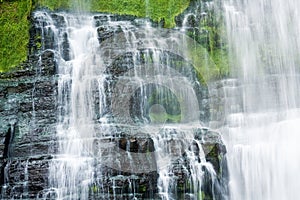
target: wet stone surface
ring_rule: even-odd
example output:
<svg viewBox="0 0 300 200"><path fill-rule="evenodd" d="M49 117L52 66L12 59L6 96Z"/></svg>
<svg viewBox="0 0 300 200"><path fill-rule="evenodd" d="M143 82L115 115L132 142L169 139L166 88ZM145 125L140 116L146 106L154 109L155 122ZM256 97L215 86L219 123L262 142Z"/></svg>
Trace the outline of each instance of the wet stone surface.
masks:
<svg viewBox="0 0 300 200"><path fill-rule="evenodd" d="M21 199L35 199L38 193L47 187L48 182L47 177L49 162L54 149L50 148L55 134L56 113L56 83L54 74L56 70L53 54L51 51L47 51L41 55L41 66L38 71L35 67L39 60L33 60L25 62L22 70L8 73L0 74L0 137L3 142L0 145L1 174L0 172L1 194L1 199Z"/></svg>
<svg viewBox="0 0 300 200"><path fill-rule="evenodd" d="M30 51L33 55L29 56L29 61L25 63L22 70L8 73L0 74L0 140L4 142L0 144L0 171L1 199L57 199L57 192L49 187L49 166L55 158L59 142L56 137L57 113L57 65L54 52L53 33L49 32L46 38L44 38L45 48L50 50L41 51L39 46L41 29L31 29ZM158 193L159 190L157 186L159 175L156 169L155 141L151 137L139 130L141 134L132 135L132 130L120 127L114 129L120 132L110 133L110 137L104 137L99 129L95 129L95 138L86 138L94 140L94 173L93 182L89 187L89 199L163 199ZM212 200L212 191L217 191L214 198L218 200L225 199L223 195L228 193L227 186L228 178L226 160L226 150L219 133L201 128L194 130L194 141L191 145L192 153L200 160L199 155L203 148L206 160L210 162L217 174L217 180L212 180L209 173L204 170L203 195L205 200ZM170 171L176 180L171 189L175 199L194 199L190 182L191 170L188 166L189 160L187 153L183 151L173 162ZM125 72L132 66L132 53L123 53L123 47L122 43L113 54L117 55L113 61L108 59L107 73L113 76L111 82L115 81L116 77ZM121 29L114 27L113 31L106 23L108 19L105 15L94 16L94 22L98 27L98 40L109 53L112 44L116 44L124 40L122 35L113 43L109 41L113 35L120 33ZM111 158L111 144L125 154L120 154L127 166L126 170L121 170L114 166L102 164ZM203 118L208 119L209 111L207 99L209 94L204 82L203 85L194 85L194 89L200 91L196 98L203 99L200 104L204 109ZM174 62L172 67L193 80L194 72L187 63L179 62ZM69 45L66 41L63 46L63 57L66 61L71 59L69 49ZM170 146L170 151L177 152L180 141L175 141L170 140L165 143ZM135 163L130 162L129 153L141 153L143 158ZM56 25L65 26L63 17L53 14ZM115 16L109 20L127 20L133 22L135 18ZM183 61L181 56L167 52L163 52L178 61ZM198 22L191 18L189 23L193 26ZM144 172L132 171L144 166ZM142 55L148 49L141 48ZM100 127L100 123L96 117L95 122ZM140 64L146 63L142 58ZM105 149L101 145L110 147ZM99 153L103 154L100 160ZM99 103L99 98L94 100Z"/></svg>
<svg viewBox="0 0 300 200"><path fill-rule="evenodd" d="M0 160L1 168L1 177L2 193L3 197L19 199L21 198L34 199L37 197L55 197L55 192L51 191L48 184L48 176L49 164L57 148L57 141L55 140L56 122L56 107L55 100L56 88L55 75L38 77L27 74L34 74L31 72L26 72L24 76L16 75L17 77L12 80L13 75L9 74L2 77L0 86L1 90L1 95L6 98L1 100L1 136L4 143L0 145L0 149L2 156ZM123 199L131 199L133 194L139 199L160 199L158 194L157 181L159 176L156 171L135 174L135 173L124 172L98 163L99 165L95 167L96 174L94 183L90 187L90 199L113 199L117 196ZM218 188L226 188L227 175L226 168L226 149L219 134L208 130L199 128L195 130L195 139L201 142L207 161L211 162L218 175L218 179L214 187ZM156 151L152 139L147 137L126 135L126 132L130 130L119 126L119 133L117 133L115 138L106 139L107 144L113 142L118 148L130 152L138 152L143 153ZM174 161L172 172L178 178L173 192L176 197L186 199L191 198L189 192L189 184L188 180L190 175L186 168L186 158L183 152L182 156ZM208 185L212 184L208 174L203 187L207 198L211 195L212 188ZM147 163L142 164L149 165L155 163L155 157ZM199 146L195 145L195 154L199 154ZM220 193L218 199L223 199ZM32 92L38 95L33 97ZM169 144L175 148L171 141ZM47 74L51 72L46 72L42 74Z"/></svg>

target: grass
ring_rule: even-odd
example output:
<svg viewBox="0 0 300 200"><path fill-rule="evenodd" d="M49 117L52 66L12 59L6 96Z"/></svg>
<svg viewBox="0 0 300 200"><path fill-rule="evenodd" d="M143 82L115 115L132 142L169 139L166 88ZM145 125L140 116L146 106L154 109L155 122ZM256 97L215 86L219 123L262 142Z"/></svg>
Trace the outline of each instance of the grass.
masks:
<svg viewBox="0 0 300 200"><path fill-rule="evenodd" d="M104 12L125 15L131 15L139 17L147 17L157 22L163 21L166 28L174 27L175 23L174 18L188 7L190 0L109 0L60 0L19 0L15 1L9 0L0 0L0 73L14 69L27 59L29 35L29 19L32 9L39 7L44 7L53 10L72 10L82 8L86 11L97 12Z"/></svg>
<svg viewBox="0 0 300 200"><path fill-rule="evenodd" d="M134 0L91 0L87 1L79 0L76 2L68 0L60 1L62 0L51 0L53 1L45 0L37 0L37 5L41 7L46 7L52 10L63 9L68 9L75 10L80 8L84 11L99 12L104 12L116 14L127 15L131 15L139 17L147 17L151 19L156 22L164 21L164 27L169 28L176 26L175 25L174 17L181 13L189 6L190 0Z"/></svg>
<svg viewBox="0 0 300 200"><path fill-rule="evenodd" d="M20 0L16 1L8 0L0 0L0 73L14 69L27 59L29 35L29 28L30 24L29 19L31 12L34 8L44 7L53 10L72 10L96 12L101 12L124 15L131 15L139 17L146 17L151 19L156 22L163 22L165 28L171 28L175 26L175 16L183 12L189 5L192 0ZM217 78L221 77L229 73L229 68L226 48L223 48L222 43L221 33L224 28L217 19L214 12L208 12L208 16L201 20L200 30L204 30L209 34L200 34L198 38L193 37L200 45L195 49L191 49L189 53L197 69L205 78L205 80Z"/></svg>
<svg viewBox="0 0 300 200"><path fill-rule="evenodd" d="M2 0L0 3L0 72L8 71L14 68L22 62L27 59L27 47L29 39L29 22L28 18L30 15L31 7L32 3L31 0L7 1Z"/></svg>

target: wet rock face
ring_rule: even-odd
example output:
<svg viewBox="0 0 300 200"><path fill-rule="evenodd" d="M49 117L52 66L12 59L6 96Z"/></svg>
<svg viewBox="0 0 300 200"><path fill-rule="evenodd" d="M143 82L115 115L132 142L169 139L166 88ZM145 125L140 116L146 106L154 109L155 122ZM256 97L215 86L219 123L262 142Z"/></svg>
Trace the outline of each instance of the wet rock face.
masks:
<svg viewBox="0 0 300 200"><path fill-rule="evenodd" d="M32 72L26 72L24 77L17 77L14 81L2 79L1 86L1 94L7 102L1 102L1 133L2 141L6 141L0 146L2 155L1 162L1 181L3 197L12 198L19 198L34 199L40 195L40 197L51 196L51 193L45 194L49 192L48 177L48 167L56 148L55 136L56 112L55 96L56 92L56 84L53 76L43 76L37 81L35 76L27 76ZM90 193L91 199L103 199L112 198L112 191L116 192L122 199L130 198L130 195L134 190L137 198L159 198L157 186L158 174L154 171L147 173L137 174L124 172L108 167L101 167L100 171L105 171L90 188ZM218 180L214 182L215 191L220 191L218 199L225 199L221 196L225 193L219 188L226 188L226 180L227 176L225 155L226 151L219 134L199 129L195 134L196 139L203 141L202 146L206 156L207 161L210 161L218 175ZM125 136L121 136L113 140L120 149L132 152L155 152L153 141L149 138L134 138ZM184 170L186 163L184 154L176 161L177 163L172 171L178 179L176 191L171 191L176 194L178 198L183 198L189 191L189 183L186 181L190 175L188 171ZM212 196L212 181L207 174L205 181L206 183L202 188L207 199ZM195 153L199 153L196 146ZM48 74L53 70L43 73ZM32 97L34 91L36 95ZM111 194L106 196L103 194ZM32 80L28 81L30 77Z"/></svg>
<svg viewBox="0 0 300 200"><path fill-rule="evenodd" d="M44 40L46 50L39 56L40 30L31 29L31 51L30 60L24 64L23 70L4 74L0 74L0 140L4 142L0 144L0 170L1 199L37 199L41 198L50 199L57 198L56 193L49 186L48 177L50 164L57 150L56 128L57 122L57 84L55 56L53 50L53 36L50 32ZM156 170L142 173L126 172L95 162L95 175L93 184L89 188L89 199L132 199L132 193L139 199L159 199L157 184L159 176ZM194 133L195 140L202 144L195 143L191 146L195 155L199 155L202 147L206 160L211 163L217 174L217 180L212 180L208 172L205 172L202 196L205 200L213 199L213 191L215 191L215 199L225 199L224 195L228 194L227 187L226 149L218 133L199 128ZM142 163L147 167L156 167L152 152L156 151L154 141L149 137L134 137L128 134L117 135L113 138L108 138L101 143L112 143L125 152L150 154L148 163ZM186 167L189 159L184 151L180 156L175 160L171 171L177 179L172 191L177 199L189 199L189 194L192 190L189 180L192 170ZM108 19L103 16L95 17L95 23L98 23L98 37L100 43L110 38L115 34L119 34L121 29L112 29L104 24ZM131 67L127 56L121 53L107 69L107 73L119 76ZM173 66L188 77L195 77L194 71L186 70L192 66L187 66L182 62L176 62ZM66 40L62 57L66 60L70 60L69 44ZM203 92L196 95L201 99L207 96L207 89L196 85L194 89ZM54 19L59 24L64 25L64 19L57 15ZM205 110L203 117L208 119L208 107L203 103ZM177 144L170 141L169 145L176 150ZM128 130L123 129L119 132L127 134ZM177 57L176 61L180 61L181 57ZM118 15L114 20L120 20ZM94 146L97 147L97 140ZM190 23L194 23L192 18ZM134 164L139 167L139 163Z"/></svg>
<svg viewBox="0 0 300 200"><path fill-rule="evenodd" d="M97 141L103 145L112 143L125 152L127 152L123 154L119 152L121 156L112 155L106 152L102 152L102 163L96 164L96 172L105 171L105 174L96 174L94 178L94 182L90 188L90 196L100 199L112 199L115 197L111 190L115 192L119 198L126 199L130 199L130 194L140 199L161 199L157 186L159 178L158 172L152 169L157 169L160 163L157 163L156 156L159 150L155 148L154 139L146 136L146 133L134 136L130 135L121 135L110 139L106 138L105 141ZM195 191L191 182L192 170L194 170L190 164L192 162L190 153L192 152L199 161L202 153L205 155L205 159L210 162L217 175L213 178L208 168L203 167L203 179L201 189L202 199L208 200L213 199L221 200L227 198L228 190L227 186L228 180L228 175L226 159L226 150L219 133L202 128L194 130L195 141L191 140L189 144L172 138L165 139L164 143L170 151L169 157L172 161L168 173L172 174L173 181L169 188L169 193L176 199L195 199L191 195ZM105 162L106 155L110 158L113 156L113 160L119 160L118 164L122 166L122 170L118 170L116 166L111 165L107 166ZM134 156L138 154L143 158L138 159ZM172 134L178 134L175 128ZM141 172L142 168L147 170ZM120 159L122 156L125 160ZM186 144L190 145L186 148ZM131 168L133 172L129 172Z"/></svg>
<svg viewBox="0 0 300 200"><path fill-rule="evenodd" d="M53 51L46 51L41 55L40 68L36 68L38 61L33 59L24 64L23 69L18 71L4 74L0 74L0 138L4 142L0 144L1 164L1 174L0 179L2 194L1 199L10 198L35 198L39 192L46 188L47 182L47 178L48 164L54 149L51 142L55 134L56 112L56 83L54 75L56 70Z"/></svg>

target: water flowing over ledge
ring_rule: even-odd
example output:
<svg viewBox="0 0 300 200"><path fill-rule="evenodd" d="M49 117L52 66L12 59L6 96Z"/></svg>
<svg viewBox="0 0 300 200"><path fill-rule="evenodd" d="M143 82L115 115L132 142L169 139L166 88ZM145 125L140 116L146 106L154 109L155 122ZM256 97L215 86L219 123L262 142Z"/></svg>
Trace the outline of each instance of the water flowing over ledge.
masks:
<svg viewBox="0 0 300 200"><path fill-rule="evenodd" d="M40 91L41 96L49 94L57 99L49 99L52 109L48 109L53 116L50 139L53 143L52 149L34 155L49 155L30 159L21 163L12 161L19 155L16 151L18 142L8 143L5 148L12 152L3 166L3 172L9 174L3 179L2 198L84 199L145 199L176 199L180 198L203 199L225 199L227 194L226 183L227 179L225 155L226 151L219 134L204 127L209 120L208 90L207 85L201 74L194 67L194 62L189 55L187 48L197 48L194 41L178 31L153 28L148 20L123 19L113 15L76 15L65 13L54 13L43 11L38 11L34 13L35 25L32 39L41 46L36 49L42 56L35 63L40 66L34 74L38 74L32 86L32 97L37 93L37 83L45 79L53 81L53 87L47 92ZM32 173L29 169L34 169L33 163L44 167L39 179L45 179L44 175L48 174L48 181L43 180L44 184L38 190L33 190ZM33 100L31 113L39 126L43 124L40 114L48 108L39 109L39 103ZM8 180L15 172L11 169L20 164L18 171L24 171L25 177L19 180L18 185ZM16 133L14 129L19 123L11 123L11 128L7 133L7 138ZM49 72L44 66L51 66ZM47 135L44 141L50 141ZM32 124L33 130L37 124Z"/></svg>
<svg viewBox="0 0 300 200"><path fill-rule="evenodd" d="M271 200L294 199L298 198L300 157L298 149L299 137L300 81L299 77L300 28L298 24L300 3L296 0L251 0L225 0L212 2L199 0L194 3L185 14L176 18L177 29L162 29L160 24L154 24L148 20L116 15L38 11L33 13L29 53L29 61L25 63L22 70L0 75L0 137L3 142L0 146L2 156L0 160L1 170L1 199L194 199ZM221 30L208 23L210 18L218 14L224 17L228 42L219 42L224 38L211 34ZM216 50L229 49L230 71L213 62L219 60L219 65L226 56L211 60ZM216 4L220 5L222 9L211 13L204 11ZM228 76L218 81L220 71Z"/></svg>

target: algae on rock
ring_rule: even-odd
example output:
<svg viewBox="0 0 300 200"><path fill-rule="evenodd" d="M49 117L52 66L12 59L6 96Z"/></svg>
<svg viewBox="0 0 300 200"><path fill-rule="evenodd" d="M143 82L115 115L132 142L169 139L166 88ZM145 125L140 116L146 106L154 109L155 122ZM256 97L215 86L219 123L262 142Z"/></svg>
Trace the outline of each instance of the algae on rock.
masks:
<svg viewBox="0 0 300 200"><path fill-rule="evenodd" d="M1 1L0 4L0 72L7 71L18 65L22 62L26 60L27 56L28 49L27 45L29 40L29 22L28 18L30 15L32 4L31 0L20 0L18 1Z"/></svg>
<svg viewBox="0 0 300 200"><path fill-rule="evenodd" d="M85 1L81 0L74 1L68 0L54 0L50 1L44 0L34 0L6 1L4 0L0 2L0 66L0 72L10 71L18 66L27 59L28 54L30 21L31 12L36 9L44 8L52 10L65 10L81 12L103 12L121 15L131 15L131 16L148 18L166 28L172 28L179 25L178 21L182 20L182 16L194 9L194 18L191 14L189 21L192 31L187 31L187 34L200 44L201 48L195 49L191 49L189 53L190 57L199 65L195 66L200 73L204 76L206 80L213 79L217 79L228 75L229 69L226 46L221 36L225 35L221 17L217 16L218 10L208 8L212 0L153 0L89 0ZM200 4L200 8L196 7Z"/></svg>

